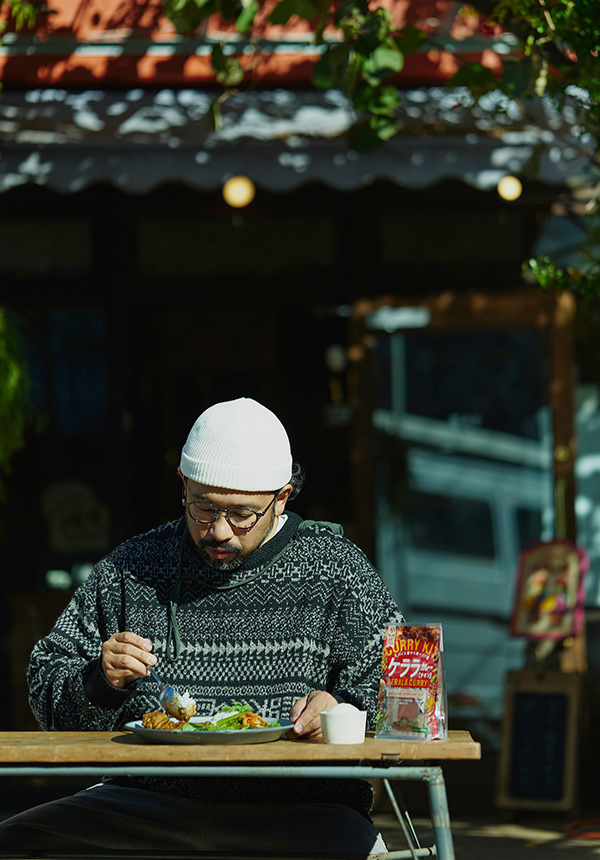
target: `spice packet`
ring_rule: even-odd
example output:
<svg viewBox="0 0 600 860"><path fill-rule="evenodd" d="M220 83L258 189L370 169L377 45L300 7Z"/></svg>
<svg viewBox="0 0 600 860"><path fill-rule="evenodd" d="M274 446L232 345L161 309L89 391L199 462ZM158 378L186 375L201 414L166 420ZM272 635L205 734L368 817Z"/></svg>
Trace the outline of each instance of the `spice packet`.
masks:
<svg viewBox="0 0 600 860"><path fill-rule="evenodd" d="M443 666L443 641L441 625L390 625L385 628L375 738L394 738L408 740L422 740L445 739L447 735L447 700Z"/></svg>

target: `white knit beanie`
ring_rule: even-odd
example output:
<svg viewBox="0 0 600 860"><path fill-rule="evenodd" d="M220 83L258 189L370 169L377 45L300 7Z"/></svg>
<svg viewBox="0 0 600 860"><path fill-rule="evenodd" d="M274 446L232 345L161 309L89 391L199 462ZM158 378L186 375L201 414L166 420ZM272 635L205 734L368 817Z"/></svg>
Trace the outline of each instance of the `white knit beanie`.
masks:
<svg viewBox="0 0 600 860"><path fill-rule="evenodd" d="M234 400L215 404L204 411L196 421L189 434L181 454L180 469L183 475L201 484L241 491L264 492L279 489L289 482L292 469L292 458L289 440L285 428L273 412L252 399L241 398Z"/></svg>

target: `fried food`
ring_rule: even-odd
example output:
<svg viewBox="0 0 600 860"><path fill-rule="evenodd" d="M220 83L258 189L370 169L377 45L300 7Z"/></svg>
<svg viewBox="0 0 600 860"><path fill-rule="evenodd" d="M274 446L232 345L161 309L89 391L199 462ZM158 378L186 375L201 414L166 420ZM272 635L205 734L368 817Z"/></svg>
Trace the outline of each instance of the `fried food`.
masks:
<svg viewBox="0 0 600 860"><path fill-rule="evenodd" d="M143 713L142 720L143 727L149 729L172 730L179 729L186 720L172 721L166 713L158 711Z"/></svg>
<svg viewBox="0 0 600 860"><path fill-rule="evenodd" d="M266 727L269 725L266 720L259 715L253 712L247 712L242 715L241 719L241 723L243 727L262 728Z"/></svg>
<svg viewBox="0 0 600 860"><path fill-rule="evenodd" d="M268 721L258 714L250 710L249 705L239 702L232 706L225 706L219 712L220 719L216 719L200 722L190 722L190 715L180 713L180 719L175 721L169 718L168 714L160 711L148 712L142 715L142 723L144 728L173 731L178 729L200 731L234 731L242 729L258 729L279 726L279 721Z"/></svg>

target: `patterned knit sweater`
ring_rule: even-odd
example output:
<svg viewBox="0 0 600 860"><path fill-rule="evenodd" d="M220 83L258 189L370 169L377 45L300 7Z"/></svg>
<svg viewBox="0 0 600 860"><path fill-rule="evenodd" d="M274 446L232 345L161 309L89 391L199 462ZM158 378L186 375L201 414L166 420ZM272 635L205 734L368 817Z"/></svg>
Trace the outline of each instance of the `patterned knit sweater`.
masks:
<svg viewBox="0 0 600 860"><path fill-rule="evenodd" d="M132 631L151 640L158 659L157 670L164 681L194 697L200 714L210 714L235 701L244 701L264 717L288 719L293 702L314 690L324 690L367 711L370 728L375 720L384 626L402 621L402 616L373 566L353 543L324 524L306 522L291 512L282 528L235 571L216 571L204 564L191 541L183 517L125 542L99 562L47 636L33 648L28 674L31 708L44 730L115 730L157 707L158 685L148 676L119 690L108 683L101 669L101 644L117 631ZM212 799L252 798L305 801L345 802L366 813L371 802L366 784L351 780L271 780L237 779L157 778L139 780L149 788Z"/></svg>

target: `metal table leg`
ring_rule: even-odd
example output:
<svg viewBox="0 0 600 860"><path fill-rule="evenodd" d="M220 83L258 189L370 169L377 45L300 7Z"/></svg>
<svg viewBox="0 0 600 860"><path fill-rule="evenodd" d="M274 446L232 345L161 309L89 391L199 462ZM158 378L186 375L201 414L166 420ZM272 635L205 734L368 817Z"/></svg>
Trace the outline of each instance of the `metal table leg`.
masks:
<svg viewBox="0 0 600 860"><path fill-rule="evenodd" d="M441 768L430 768L430 775L427 782L430 812L434 835L434 841L440 860L455 860L455 855L453 843L444 777Z"/></svg>
<svg viewBox="0 0 600 860"><path fill-rule="evenodd" d="M421 848L418 838L411 821L407 808L401 795L398 799L394 793L389 780L383 778L383 783L394 812L403 832L410 854L411 860L417 860L418 855L417 850Z"/></svg>
<svg viewBox="0 0 600 860"><path fill-rule="evenodd" d="M441 860L455 860L445 783L441 766L404 766L393 762L385 766L383 775L381 766L316 765L306 766L295 764L249 764L242 767L238 764L198 765L165 764L158 767L151 764L122 764L100 765L91 763L14 765L0 765L0 775L25 776L100 776L154 776L158 774L173 776L222 776L235 777L264 776L358 778L425 782L427 786L431 821L435 847L429 848L420 847L408 814L396 813L409 845L409 849L382 855L390 860L412 860L422 857L435 855Z"/></svg>

